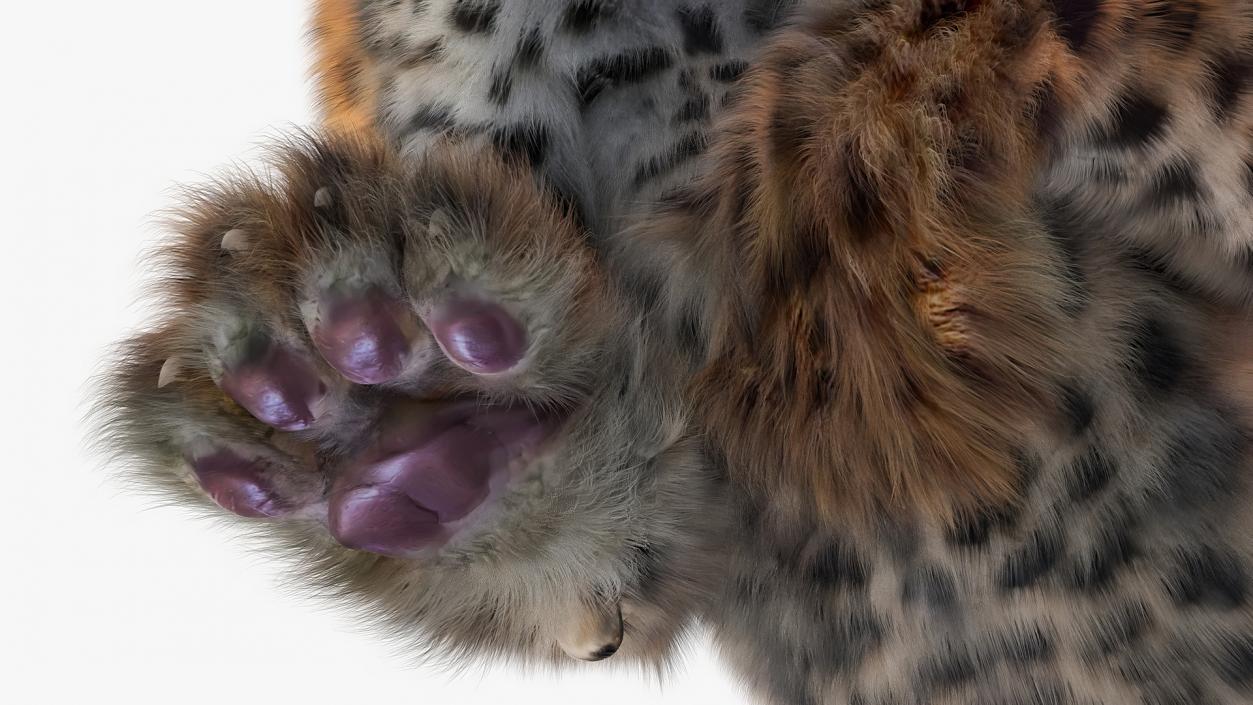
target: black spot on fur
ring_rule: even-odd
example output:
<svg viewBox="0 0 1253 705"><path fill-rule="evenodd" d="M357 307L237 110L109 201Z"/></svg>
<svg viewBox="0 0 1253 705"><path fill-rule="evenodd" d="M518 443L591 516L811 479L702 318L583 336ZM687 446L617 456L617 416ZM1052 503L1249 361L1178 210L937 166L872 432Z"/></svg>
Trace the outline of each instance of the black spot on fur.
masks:
<svg viewBox="0 0 1253 705"><path fill-rule="evenodd" d="M1107 486L1117 471L1116 465L1099 447L1093 446L1073 463L1070 473L1068 492L1071 499L1077 502L1081 502L1092 498Z"/></svg>
<svg viewBox="0 0 1253 705"><path fill-rule="evenodd" d="M435 105L426 105L418 108L410 117L402 133L407 135L422 131L431 131L443 133L453 131L456 126L450 107Z"/></svg>
<svg viewBox="0 0 1253 705"><path fill-rule="evenodd" d="M715 189L692 186L671 189L660 196L659 201L661 208L668 211L683 212L703 218L711 217L718 203L719 193Z"/></svg>
<svg viewBox="0 0 1253 705"><path fill-rule="evenodd" d="M660 300L664 285L664 277L652 267L640 266L634 267L624 273L623 279L624 283L620 290L634 302L640 312L652 312Z"/></svg>
<svg viewBox="0 0 1253 705"><path fill-rule="evenodd" d="M926 33L940 23L959 18L967 12L976 9L981 0L923 0L918 21L918 31Z"/></svg>
<svg viewBox="0 0 1253 705"><path fill-rule="evenodd" d="M1226 640L1216 658L1216 665L1220 677L1229 684L1236 687L1244 687L1253 683L1253 636L1246 635L1241 637Z"/></svg>
<svg viewBox="0 0 1253 705"><path fill-rule="evenodd" d="M724 83L730 83L735 81L748 69L748 63L744 61L734 60L713 65L709 69L709 74L710 78L716 81Z"/></svg>
<svg viewBox="0 0 1253 705"><path fill-rule="evenodd" d="M804 111L795 109L784 96L773 108L768 133L770 156L775 162L783 164L789 163L801 156L805 145L811 141L814 127L812 120Z"/></svg>
<svg viewBox="0 0 1253 705"><path fill-rule="evenodd" d="M741 411L741 417L746 423L755 415L760 398L759 391L756 382L749 382L744 385L743 391L740 397L738 407Z"/></svg>
<svg viewBox="0 0 1253 705"><path fill-rule="evenodd" d="M1175 575L1166 587L1173 600L1180 605L1202 605L1226 609L1236 609L1245 603L1248 591L1248 579L1237 555L1227 551L1219 551L1209 546L1184 551L1178 557Z"/></svg>
<svg viewBox="0 0 1253 705"><path fill-rule="evenodd" d="M771 300L777 300L789 291L806 291L829 265L831 254L823 234L812 229L796 229L786 247L779 249L768 263L765 272L765 296Z"/></svg>
<svg viewBox="0 0 1253 705"><path fill-rule="evenodd" d="M1142 146L1161 134L1164 129L1168 113L1166 107L1147 95L1132 89L1122 97L1115 110L1111 130L1103 137L1115 147L1126 148Z"/></svg>
<svg viewBox="0 0 1253 705"><path fill-rule="evenodd" d="M1056 135L1062 123L1061 109L1056 90L1055 78L1051 76L1039 84L1033 89L1029 117L1034 123L1039 134L1046 141Z"/></svg>
<svg viewBox="0 0 1253 705"><path fill-rule="evenodd" d="M415 50L407 54L403 59L401 64L404 69L412 69L440 59L446 50L444 38L435 38L421 45Z"/></svg>
<svg viewBox="0 0 1253 705"><path fill-rule="evenodd" d="M1189 0L1159 0L1155 3L1147 4L1143 17L1154 20L1148 29L1157 39L1159 44L1166 49L1178 52L1185 50L1190 44L1195 33L1200 14L1196 3Z"/></svg>
<svg viewBox="0 0 1253 705"><path fill-rule="evenodd" d="M1083 267L1083 242L1087 234L1083 225L1070 203L1057 199L1053 199L1041 204L1039 208L1041 221L1050 240L1058 252L1063 275L1068 285L1065 299L1062 303L1064 311L1075 317L1086 308L1091 298L1088 289L1088 280Z"/></svg>
<svg viewBox="0 0 1253 705"><path fill-rule="evenodd" d="M539 28L533 28L520 39L514 55L514 67L521 69L529 69L534 67L539 61L545 51L544 38Z"/></svg>
<svg viewBox="0 0 1253 705"><path fill-rule="evenodd" d="M708 139L704 132L696 131L687 134L671 145L662 153L653 157L637 168L632 183L635 188L639 188L657 177L670 172L677 167L703 153L708 144Z"/></svg>
<svg viewBox="0 0 1253 705"><path fill-rule="evenodd" d="M952 545L964 548L977 548L985 546L989 540L993 529L1005 526L1009 523L1008 515L1005 511L982 510L959 518L958 523L947 532L946 540Z"/></svg>
<svg viewBox="0 0 1253 705"><path fill-rule="evenodd" d="M1024 627L1014 629L993 639L996 650L1003 659L1011 663L1021 665L1043 661L1051 657L1054 651L1052 642L1039 625L1032 624Z"/></svg>
<svg viewBox="0 0 1253 705"><path fill-rule="evenodd" d="M1068 429L1071 435L1078 436L1085 432L1091 425L1095 417L1096 409L1091 395L1073 383L1067 383L1062 385L1060 392L1062 404L1062 411L1067 423Z"/></svg>
<svg viewBox="0 0 1253 705"><path fill-rule="evenodd" d="M562 18L562 26L565 30L577 34L586 33L592 29L605 17L612 11L612 7L604 0L574 0L568 7Z"/></svg>
<svg viewBox="0 0 1253 705"><path fill-rule="evenodd" d="M585 208L580 190L571 184L550 178L542 181L544 190L553 200L560 210L581 225L587 225Z"/></svg>
<svg viewBox="0 0 1253 705"><path fill-rule="evenodd" d="M1055 565L1061 553L1061 537L1055 533L1041 528L1035 532L1017 549L1006 558L999 572L999 583L1003 589L1008 590L1028 588L1045 576Z"/></svg>
<svg viewBox="0 0 1253 705"><path fill-rule="evenodd" d="M807 576L818 586L829 589L844 586L855 588L865 587L868 575L868 567L852 548L839 541L834 541L821 548L809 563Z"/></svg>
<svg viewBox="0 0 1253 705"><path fill-rule="evenodd" d="M1166 163L1152 178L1151 191L1147 194L1150 205L1158 207L1167 207L1186 201L1195 201L1202 197L1202 190L1197 177L1197 166L1188 158L1178 158Z"/></svg>
<svg viewBox="0 0 1253 705"><path fill-rule="evenodd" d="M1019 447L1011 451L1020 491L1024 492L1032 486L1039 477L1041 469L1041 460L1038 455L1024 448ZM1017 515L1011 512L1011 508L1007 507L1002 509L998 516L1004 527L1011 528L1016 525Z"/></svg>
<svg viewBox="0 0 1253 705"><path fill-rule="evenodd" d="M1198 668L1194 664L1195 655L1187 654L1182 661L1174 663L1167 667L1154 655L1143 659L1119 658L1119 674L1128 681L1135 684L1142 697L1143 705L1218 705L1206 683L1199 680Z"/></svg>
<svg viewBox="0 0 1253 705"><path fill-rule="evenodd" d="M1244 178L1246 190L1250 196L1253 196L1253 155L1249 155L1244 158Z"/></svg>
<svg viewBox="0 0 1253 705"><path fill-rule="evenodd" d="M707 93L698 93L687 98L683 105L674 117L674 122L680 124L686 122L701 122L707 119L710 114L710 99Z"/></svg>
<svg viewBox="0 0 1253 705"><path fill-rule="evenodd" d="M1128 531L1123 527L1104 532L1089 552L1076 558L1072 567L1071 584L1076 590L1087 591L1099 590L1108 586L1119 569L1131 561L1135 556L1135 549Z"/></svg>
<svg viewBox="0 0 1253 705"><path fill-rule="evenodd" d="M637 83L671 67L674 58L660 46L628 51L616 55L598 58L581 67L577 72L576 89L581 104L586 107L606 89L625 84Z"/></svg>
<svg viewBox="0 0 1253 705"><path fill-rule="evenodd" d="M1253 70L1249 58L1227 55L1217 60L1213 67L1213 77L1209 95L1209 100L1215 121L1220 124L1224 124L1232 118L1242 95L1248 87L1250 74Z"/></svg>
<svg viewBox="0 0 1253 705"><path fill-rule="evenodd" d="M902 601L908 604L920 601L929 608L938 612L949 612L956 602L956 587L951 573L937 566L928 565L916 568L907 574L902 584Z"/></svg>
<svg viewBox="0 0 1253 705"><path fill-rule="evenodd" d="M499 0L456 0L450 12L450 21L455 28L465 33L488 33L493 31L500 7Z"/></svg>
<svg viewBox="0 0 1253 705"><path fill-rule="evenodd" d="M830 405L834 398L835 386L835 376L832 370L828 368L820 368L814 372L811 388L811 409L820 410Z"/></svg>
<svg viewBox="0 0 1253 705"><path fill-rule="evenodd" d="M884 227L884 214L886 206L875 182L864 162L850 145L845 152L846 186L845 217L854 238L863 241L867 240Z"/></svg>
<svg viewBox="0 0 1253 705"><path fill-rule="evenodd" d="M778 27L787 17L791 8L796 4L797 0L749 0L744 11L744 22L752 30L758 33L766 33Z"/></svg>
<svg viewBox="0 0 1253 705"><path fill-rule="evenodd" d="M1146 605L1140 602L1131 602L1120 606L1111 612L1093 621L1092 641L1087 649L1092 656L1105 656L1121 651L1144 636L1153 626L1154 620Z"/></svg>
<svg viewBox="0 0 1253 705"><path fill-rule="evenodd" d="M1230 501L1240 481L1242 464L1249 449L1249 440L1244 431L1231 423L1232 412L1219 409L1210 409L1184 427L1169 441L1161 481L1155 489L1164 510L1189 512L1212 511L1215 504Z"/></svg>
<svg viewBox="0 0 1253 705"><path fill-rule="evenodd" d="M1102 0L1051 0L1057 16L1057 29L1059 33L1073 51L1079 52L1086 46L1093 28L1101 13Z"/></svg>
<svg viewBox="0 0 1253 705"><path fill-rule="evenodd" d="M884 629L882 621L863 600L856 600L847 606L833 609L818 600L814 628L807 647L814 669L821 673L843 673L861 663L869 652L882 642Z"/></svg>
<svg viewBox="0 0 1253 705"><path fill-rule="evenodd" d="M1156 396L1164 396L1174 391L1180 381L1188 372L1192 364L1173 332L1166 323L1156 318L1146 318L1137 325L1131 343L1133 362L1132 373L1147 393Z"/></svg>
<svg viewBox="0 0 1253 705"><path fill-rule="evenodd" d="M886 47L882 37L874 33L857 33L847 38L844 43L844 50L847 62L850 70L857 70L878 59L884 54Z"/></svg>
<svg viewBox="0 0 1253 705"><path fill-rule="evenodd" d="M544 124L534 121L529 121L497 128L492 134L492 142L506 159L520 160L527 166L531 168L539 167L545 160L550 142L550 132Z"/></svg>
<svg viewBox="0 0 1253 705"><path fill-rule="evenodd" d="M713 10L708 4L697 7L680 8L676 11L684 41L684 51L691 56L704 53L719 54L723 51L723 38Z"/></svg>
<svg viewBox="0 0 1253 705"><path fill-rule="evenodd" d="M1185 297L1202 295L1202 289L1185 273L1172 269L1166 257L1138 247L1129 247L1125 249L1126 263L1131 270L1153 278L1159 284Z"/></svg>
<svg viewBox="0 0 1253 705"><path fill-rule="evenodd" d="M497 68L493 73L489 89L489 100L494 104L498 106L504 106L508 102L512 92L513 82L513 77L510 70Z"/></svg>
<svg viewBox="0 0 1253 705"><path fill-rule="evenodd" d="M918 677L919 685L921 689L934 695L954 689L975 678L978 670L972 657L959 647L949 646L947 652L932 655L921 666Z"/></svg>
<svg viewBox="0 0 1253 705"><path fill-rule="evenodd" d="M705 333L700 314L691 303L683 306L675 322L675 341L679 349L690 359L699 360L704 357L706 342Z"/></svg>

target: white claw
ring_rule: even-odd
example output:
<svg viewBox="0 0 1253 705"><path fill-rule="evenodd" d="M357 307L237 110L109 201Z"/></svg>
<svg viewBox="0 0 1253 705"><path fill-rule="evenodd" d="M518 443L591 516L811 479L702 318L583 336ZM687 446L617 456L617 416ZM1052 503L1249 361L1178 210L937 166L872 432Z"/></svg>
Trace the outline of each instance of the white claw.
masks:
<svg viewBox="0 0 1253 705"><path fill-rule="evenodd" d="M220 243L221 249L231 252L241 252L249 248L249 239L247 233L242 229L236 228L228 231L223 235Z"/></svg>
<svg viewBox="0 0 1253 705"><path fill-rule="evenodd" d="M329 187L321 187L314 193L314 208L324 208L329 207L332 203L332 197Z"/></svg>
<svg viewBox="0 0 1253 705"><path fill-rule="evenodd" d="M164 362L160 370L157 383L157 388L163 388L177 379L181 370L181 363L177 358L171 357Z"/></svg>

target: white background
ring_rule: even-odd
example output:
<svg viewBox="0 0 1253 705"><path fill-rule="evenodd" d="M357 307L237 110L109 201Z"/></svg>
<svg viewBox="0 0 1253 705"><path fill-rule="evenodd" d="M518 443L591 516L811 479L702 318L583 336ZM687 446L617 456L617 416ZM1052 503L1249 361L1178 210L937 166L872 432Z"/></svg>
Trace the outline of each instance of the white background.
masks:
<svg viewBox="0 0 1253 705"><path fill-rule="evenodd" d="M254 158L267 133L311 120L302 1L288 0L128 1L120 2L12 2L0 14L0 288L0 466L4 486L0 496L0 701L11 703L386 703L523 704L530 703L739 703L747 701L702 642L664 688L604 664L563 678L480 668L458 677L414 665L328 608L283 593L271 568L222 528L128 493L86 448L82 420L90 383L108 345L143 320L141 254L161 240L153 215L174 203L173 184L199 181L229 160Z"/></svg>

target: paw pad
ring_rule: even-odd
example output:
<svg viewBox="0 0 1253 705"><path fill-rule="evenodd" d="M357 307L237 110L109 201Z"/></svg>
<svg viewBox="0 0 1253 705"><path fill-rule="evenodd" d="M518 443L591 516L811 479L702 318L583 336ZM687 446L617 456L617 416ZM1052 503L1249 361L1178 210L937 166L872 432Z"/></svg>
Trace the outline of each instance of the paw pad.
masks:
<svg viewBox="0 0 1253 705"><path fill-rule="evenodd" d="M445 304L427 321L441 348L454 363L469 371L480 374L490 374L508 371L517 365L525 355L527 346L526 332L516 319L496 305L479 301L460 301Z"/></svg>
<svg viewBox="0 0 1253 705"><path fill-rule="evenodd" d="M285 507L277 494L265 479L258 463L248 460L229 450L219 450L210 454L190 459L191 466L201 486L218 505L238 515L253 518L277 517L285 513Z"/></svg>
<svg viewBox="0 0 1253 705"><path fill-rule="evenodd" d="M260 421L280 430L295 431L309 428L315 420L314 409L325 393L325 387L321 382L316 371L308 361L280 345L268 341L263 344L261 353L223 372L221 383L222 389Z"/></svg>
<svg viewBox="0 0 1253 705"><path fill-rule="evenodd" d="M347 547L388 556L400 556L417 549L437 538L442 530L436 514L420 506L404 493L390 486L361 486L331 495L329 511L329 530L337 541Z"/></svg>
<svg viewBox="0 0 1253 705"><path fill-rule="evenodd" d="M375 384L392 380L400 374L410 350L409 316L402 303L377 290L371 290L363 294L349 295L331 291L324 294L318 306L317 320L311 327L312 337L323 357L349 380L359 384Z"/></svg>

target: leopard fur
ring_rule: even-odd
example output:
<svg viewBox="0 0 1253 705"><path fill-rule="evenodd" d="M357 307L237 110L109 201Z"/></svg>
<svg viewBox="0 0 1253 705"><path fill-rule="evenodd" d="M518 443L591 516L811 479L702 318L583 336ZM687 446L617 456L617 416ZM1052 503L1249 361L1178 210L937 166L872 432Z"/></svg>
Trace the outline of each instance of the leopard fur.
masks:
<svg viewBox="0 0 1253 705"><path fill-rule="evenodd" d="M334 590L391 633L429 651L553 662L567 655L663 663L686 628L699 620L763 703L837 703L1239 703L1253 701L1253 522L1248 513L1253 452L1253 7L1240 0L843 0L768 2L321 0L314 16L327 129L276 148L276 179L234 178L190 204L169 252L168 312L150 333L128 342L102 405L106 436L164 489L209 507L203 449L227 446L253 468L273 516L249 520L321 588ZM439 548L379 557L345 537L334 494L361 456L425 404L465 398L562 414L562 432L482 515ZM333 284L403 302L396 327L412 340L402 366L384 381L353 385L319 343L320 302ZM231 369L257 350L282 350L328 388L310 425L275 434L226 394ZM507 312L528 334L522 360L501 376L455 364L429 313L466 288Z"/></svg>

